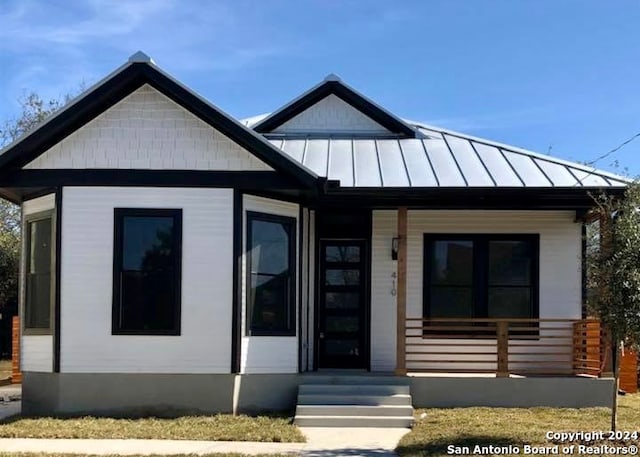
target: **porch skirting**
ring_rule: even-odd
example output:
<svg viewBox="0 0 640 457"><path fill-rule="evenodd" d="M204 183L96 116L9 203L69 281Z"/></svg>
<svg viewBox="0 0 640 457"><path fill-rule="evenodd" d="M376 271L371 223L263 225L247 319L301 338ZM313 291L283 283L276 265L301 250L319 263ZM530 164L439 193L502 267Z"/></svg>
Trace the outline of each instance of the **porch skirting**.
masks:
<svg viewBox="0 0 640 457"><path fill-rule="evenodd" d="M120 417L153 416L171 417L182 415L224 413L254 413L272 411L291 411L295 408L298 385L316 383L322 376L314 373L300 374L194 374L54 373L24 372L23 377L22 412L26 415L94 415ZM516 378L443 376L410 376L405 378L410 384L414 407L466 407L470 406L521 407L545 406L554 407L594 407L609 406L613 380L579 377ZM344 375L336 378L347 378L355 375Z"/></svg>
<svg viewBox="0 0 640 457"><path fill-rule="evenodd" d="M569 408L610 407L613 385L613 378L567 377L517 377L503 378L476 376L468 377L444 374L440 376L410 376L413 404L415 408L428 407L471 407L476 406L499 407L564 407Z"/></svg>

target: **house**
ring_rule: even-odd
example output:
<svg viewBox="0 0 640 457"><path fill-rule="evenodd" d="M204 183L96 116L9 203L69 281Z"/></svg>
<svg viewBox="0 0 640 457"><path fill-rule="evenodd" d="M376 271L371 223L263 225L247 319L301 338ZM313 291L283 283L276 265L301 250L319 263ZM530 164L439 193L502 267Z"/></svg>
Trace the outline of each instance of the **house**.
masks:
<svg viewBox="0 0 640 457"><path fill-rule="evenodd" d="M587 406L608 404L612 383L604 377L588 319L584 319L583 218L592 206L591 192L622 193L628 181L618 176L548 156L403 119L386 110L333 76L268 115L237 121L162 71L143 53L135 53L129 61L0 154L0 190L3 197L23 206L24 230L20 301L24 411L35 414L74 413L124 414L270 410L294 407L298 390L311 412L327 403L349 402L330 393L376 398L410 393L413 405Z"/></svg>

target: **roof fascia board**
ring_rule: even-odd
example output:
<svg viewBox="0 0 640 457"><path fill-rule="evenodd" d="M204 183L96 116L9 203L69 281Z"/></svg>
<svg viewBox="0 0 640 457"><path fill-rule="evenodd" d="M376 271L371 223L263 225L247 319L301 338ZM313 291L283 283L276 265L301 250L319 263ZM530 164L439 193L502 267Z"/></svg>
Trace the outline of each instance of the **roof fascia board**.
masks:
<svg viewBox="0 0 640 457"><path fill-rule="evenodd" d="M271 132L275 129L312 106L329 95L333 94L351 106L364 114L393 133L401 134L407 137L414 138L419 133L414 128L351 87L339 80L330 79L320 83L258 122L252 127L256 132L265 133Z"/></svg>
<svg viewBox="0 0 640 457"><path fill-rule="evenodd" d="M136 169L23 169L0 175L0 188L10 189L65 186L138 186L161 187L213 187L217 188L293 190L299 190L299 183L285 174L272 171L220 171L198 170L158 170Z"/></svg>

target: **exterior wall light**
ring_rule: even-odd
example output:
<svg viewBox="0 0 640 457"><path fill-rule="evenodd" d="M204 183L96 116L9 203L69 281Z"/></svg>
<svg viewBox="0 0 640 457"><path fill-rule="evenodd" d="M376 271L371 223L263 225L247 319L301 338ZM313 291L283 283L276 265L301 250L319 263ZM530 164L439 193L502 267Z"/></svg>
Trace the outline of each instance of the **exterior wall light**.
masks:
<svg viewBox="0 0 640 457"><path fill-rule="evenodd" d="M395 237L393 238L392 239L392 245L391 254L392 260L397 260L398 258L398 253L399 237Z"/></svg>

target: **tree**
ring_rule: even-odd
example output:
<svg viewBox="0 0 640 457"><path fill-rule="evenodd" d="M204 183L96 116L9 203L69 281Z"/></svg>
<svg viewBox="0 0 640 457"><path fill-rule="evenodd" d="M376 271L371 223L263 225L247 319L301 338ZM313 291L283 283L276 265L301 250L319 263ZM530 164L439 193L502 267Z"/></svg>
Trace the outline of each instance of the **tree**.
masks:
<svg viewBox="0 0 640 457"><path fill-rule="evenodd" d="M8 317L17 313L19 265L20 261L20 208L10 202L0 199L0 312ZM18 117L7 120L0 127L0 147L4 147L17 139L35 127L63 105L70 97L65 97L59 100L50 100L46 103L36 92L31 92L20 98L21 113ZM0 340L0 357L9 350L10 338L9 327L3 328L0 334L6 340ZM10 321L5 317L1 323Z"/></svg>
<svg viewBox="0 0 640 457"><path fill-rule="evenodd" d="M587 252L587 270L589 285L592 290L588 304L591 313L599 317L608 334L614 378L614 388L612 399L611 429L615 431L617 422L617 401L619 385L620 351L628 348L636 350L640 348L640 183L635 182L626 189L624 195L620 198L604 194L594 196L598 226L591 239L592 243Z"/></svg>

